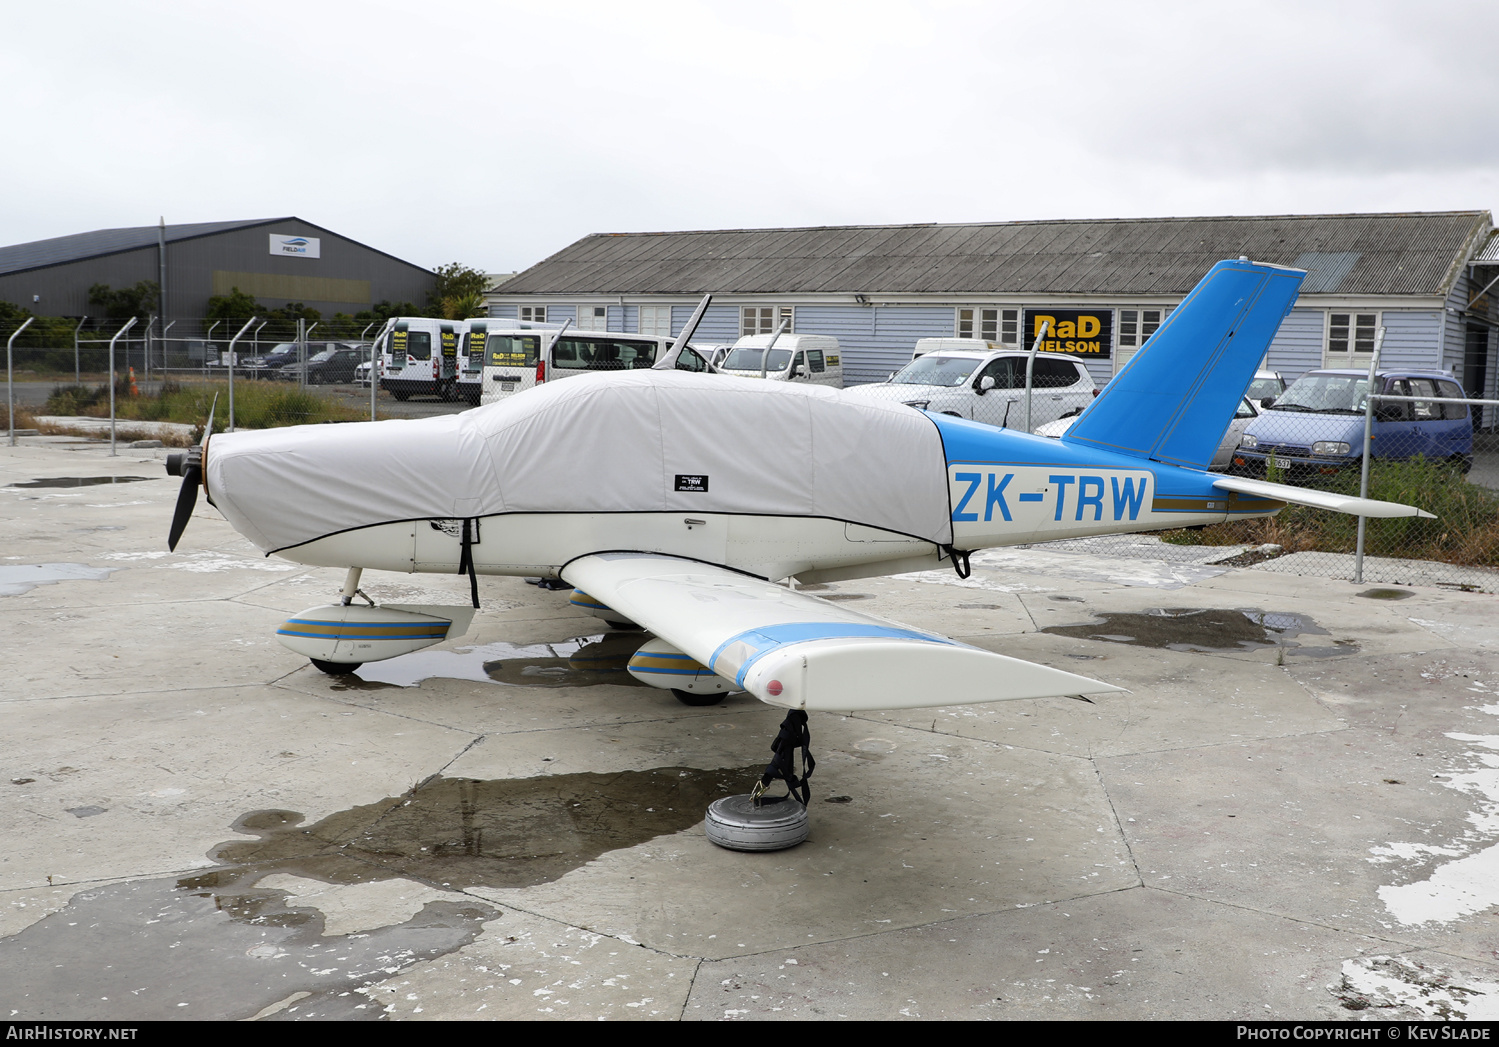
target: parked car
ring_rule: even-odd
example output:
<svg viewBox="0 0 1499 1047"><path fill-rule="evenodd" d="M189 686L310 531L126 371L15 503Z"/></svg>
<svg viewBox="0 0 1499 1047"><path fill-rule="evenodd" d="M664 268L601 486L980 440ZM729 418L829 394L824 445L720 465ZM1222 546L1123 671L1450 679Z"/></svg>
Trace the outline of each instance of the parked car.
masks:
<svg viewBox="0 0 1499 1047"><path fill-rule="evenodd" d="M356 368L362 360L367 360L369 354L367 349L362 352L357 348L330 343L326 347L309 358L305 365L294 363L281 367L281 377L291 381L300 381L305 372L306 383L311 385L350 383L354 381Z"/></svg>
<svg viewBox="0 0 1499 1047"><path fill-rule="evenodd" d="M933 351L916 358L884 383L859 386L846 392L849 397L891 399L932 412L952 415L1003 427L1024 428L1027 353L1018 350L994 351L979 349ZM1032 428L1082 412L1098 391L1081 358L1053 353L1037 354L1032 377Z"/></svg>
<svg viewBox="0 0 1499 1047"><path fill-rule="evenodd" d="M1220 443L1210 466L1212 471L1225 471L1230 467L1232 458L1245 430L1261 414L1261 409L1252 398L1244 396ZM1080 417L1075 414L1040 426L1035 431L1036 435L1060 439Z"/></svg>
<svg viewBox="0 0 1499 1047"><path fill-rule="evenodd" d="M1305 373L1246 429L1233 458L1233 470L1253 476L1264 475L1268 465L1293 482L1333 474L1359 465L1362 454L1368 373L1360 370L1322 370ZM1449 461L1467 470L1473 462L1473 428L1467 404L1376 400L1373 411L1371 452L1374 458ZM1377 373L1374 388L1387 395L1462 398L1462 389L1452 375L1434 371L1386 370Z"/></svg>
<svg viewBox="0 0 1499 1047"><path fill-rule="evenodd" d="M1266 370L1257 371L1248 388L1246 395L1257 404L1263 407L1270 406L1264 401L1277 399L1287 389L1287 384L1282 376L1278 372Z"/></svg>
<svg viewBox="0 0 1499 1047"><path fill-rule="evenodd" d="M280 378L280 371L287 366L298 362L298 343L281 343L266 353L246 358L242 356L236 366L253 378Z"/></svg>

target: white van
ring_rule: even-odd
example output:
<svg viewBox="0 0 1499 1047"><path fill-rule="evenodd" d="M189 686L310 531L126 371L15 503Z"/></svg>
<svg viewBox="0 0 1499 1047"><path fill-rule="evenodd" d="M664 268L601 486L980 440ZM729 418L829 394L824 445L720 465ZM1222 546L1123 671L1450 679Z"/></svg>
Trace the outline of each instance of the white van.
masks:
<svg viewBox="0 0 1499 1047"><path fill-rule="evenodd" d="M773 380L802 382L843 389L843 372L837 339L832 336L800 334L781 334L775 341L764 363L765 377ZM755 335L740 338L718 367L719 372L742 377L760 377L765 349L774 335Z"/></svg>
<svg viewBox="0 0 1499 1047"><path fill-rule="evenodd" d="M485 371L493 349L495 366L508 376L500 381L505 393L515 391L520 382L522 369L534 373L538 351L563 325L506 319L471 319L460 350L460 367L456 387L458 396L475 406L484 401Z"/></svg>
<svg viewBox="0 0 1499 1047"><path fill-rule="evenodd" d="M381 362L380 388L403 401L414 395L435 396L444 401L456 399L459 370L459 349L470 321L420 317L400 317L383 333L378 343Z"/></svg>
<svg viewBox="0 0 1499 1047"><path fill-rule="evenodd" d="M539 383L592 372L651 368L672 344L672 338L620 332L580 331L569 327L557 338L557 324L519 324L515 321L488 321L485 339L481 402L490 403L533 387Z"/></svg>

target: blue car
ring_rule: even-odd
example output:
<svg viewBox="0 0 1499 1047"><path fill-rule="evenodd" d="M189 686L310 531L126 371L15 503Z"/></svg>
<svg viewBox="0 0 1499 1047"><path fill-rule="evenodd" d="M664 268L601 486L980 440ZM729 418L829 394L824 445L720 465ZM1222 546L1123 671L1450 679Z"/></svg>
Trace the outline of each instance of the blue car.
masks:
<svg viewBox="0 0 1499 1047"><path fill-rule="evenodd" d="M1304 481L1358 467L1362 453L1368 371L1322 370L1305 373L1246 429L1233 458L1231 471L1250 476L1264 476L1268 463L1290 481ZM1448 461L1467 471L1473 460L1473 427L1467 404L1375 400L1370 447L1374 458ZM1375 386L1380 394L1419 397L1461 398L1464 394L1452 375L1430 371L1387 370L1376 373Z"/></svg>

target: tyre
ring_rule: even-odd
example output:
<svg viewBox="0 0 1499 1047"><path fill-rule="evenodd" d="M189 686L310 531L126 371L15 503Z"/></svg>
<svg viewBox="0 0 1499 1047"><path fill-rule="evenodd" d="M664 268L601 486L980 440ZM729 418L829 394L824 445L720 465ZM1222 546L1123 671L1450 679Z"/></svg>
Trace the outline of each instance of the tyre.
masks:
<svg viewBox="0 0 1499 1047"><path fill-rule="evenodd" d="M809 834L809 821L806 808L793 797L763 798L757 807L748 793L718 799L708 807L705 823L706 837L717 846L740 851L774 851L788 848L803 842Z"/></svg>
<svg viewBox="0 0 1499 1047"><path fill-rule="evenodd" d="M672 693L682 704L692 707L705 707L720 704L726 696L724 693L698 693L672 688Z"/></svg>

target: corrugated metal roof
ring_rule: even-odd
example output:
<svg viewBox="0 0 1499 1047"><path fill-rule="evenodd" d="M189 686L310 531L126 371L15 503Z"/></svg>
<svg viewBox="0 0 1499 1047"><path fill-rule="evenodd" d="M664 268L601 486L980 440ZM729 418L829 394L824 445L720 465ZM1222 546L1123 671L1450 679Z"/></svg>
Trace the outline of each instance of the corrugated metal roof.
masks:
<svg viewBox="0 0 1499 1047"><path fill-rule="evenodd" d="M1186 294L1214 262L1243 255L1257 261L1310 268L1308 292L1347 295L1445 296L1478 241L1492 231L1488 211L1465 212L1053 221L947 225L856 226L589 235L511 279L504 294L775 294L1032 293L1097 295ZM1485 250L1499 250L1492 238Z"/></svg>
<svg viewBox="0 0 1499 1047"><path fill-rule="evenodd" d="M1490 233L1489 238L1482 248L1475 254L1471 261L1484 264L1499 264L1499 232Z"/></svg>
<svg viewBox="0 0 1499 1047"><path fill-rule="evenodd" d="M105 229L9 246L0 248L0 275L55 265L157 245L159 226L149 226ZM169 243L232 230L293 220L290 216L269 219L166 225L166 238Z"/></svg>

